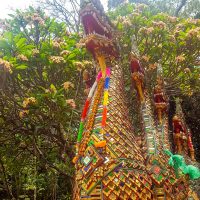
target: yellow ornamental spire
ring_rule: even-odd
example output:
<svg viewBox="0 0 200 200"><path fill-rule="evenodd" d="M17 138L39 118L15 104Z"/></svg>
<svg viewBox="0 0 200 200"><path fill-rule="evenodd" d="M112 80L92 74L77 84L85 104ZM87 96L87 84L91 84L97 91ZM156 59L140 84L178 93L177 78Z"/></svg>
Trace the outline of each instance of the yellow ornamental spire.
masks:
<svg viewBox="0 0 200 200"><path fill-rule="evenodd" d="M102 77L105 78L106 74L106 65L105 56L104 55L100 53L96 53L96 57L99 63L102 74Z"/></svg>

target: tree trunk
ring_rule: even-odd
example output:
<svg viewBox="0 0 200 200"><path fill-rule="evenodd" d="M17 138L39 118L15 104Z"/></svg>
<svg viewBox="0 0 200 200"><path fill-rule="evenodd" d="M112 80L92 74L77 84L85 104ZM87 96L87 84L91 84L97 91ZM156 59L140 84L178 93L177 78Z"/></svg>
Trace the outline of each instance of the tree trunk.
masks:
<svg viewBox="0 0 200 200"><path fill-rule="evenodd" d="M0 162L3 173L4 184L8 193L10 199L15 199L12 193L12 190L10 188L7 180L6 171L2 160L0 160Z"/></svg>

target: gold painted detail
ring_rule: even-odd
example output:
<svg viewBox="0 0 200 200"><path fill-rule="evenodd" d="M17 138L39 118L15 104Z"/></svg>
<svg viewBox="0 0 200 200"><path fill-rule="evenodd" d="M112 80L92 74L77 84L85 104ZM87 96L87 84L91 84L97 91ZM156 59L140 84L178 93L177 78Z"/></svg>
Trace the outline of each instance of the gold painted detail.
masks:
<svg viewBox="0 0 200 200"><path fill-rule="evenodd" d="M101 78L98 84L96 93L94 98L93 105L92 109L88 118L87 123L85 126L85 130L83 134L83 138L81 143L79 147L79 155L83 155L89 141L90 136L94 123L95 117L98 107L102 94L103 90L104 80L102 79Z"/></svg>

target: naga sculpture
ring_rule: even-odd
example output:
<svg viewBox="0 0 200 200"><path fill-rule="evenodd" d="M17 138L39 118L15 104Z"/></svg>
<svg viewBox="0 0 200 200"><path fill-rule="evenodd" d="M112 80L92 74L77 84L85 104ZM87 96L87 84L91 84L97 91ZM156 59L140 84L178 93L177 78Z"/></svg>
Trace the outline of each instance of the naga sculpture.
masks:
<svg viewBox="0 0 200 200"><path fill-rule="evenodd" d="M139 96L139 97L142 103L144 100L144 71L139 61L135 56L133 53L131 53L130 58L130 68L133 81L135 83L137 92L138 92Z"/></svg>
<svg viewBox="0 0 200 200"><path fill-rule="evenodd" d="M186 156L190 156L192 160L195 160L194 152L194 148L192 142L191 136L191 132L189 128L188 129L186 123L184 123L184 115L181 108L180 101L177 97L176 104L176 114L173 118L173 135L174 139L175 151L178 155L179 154Z"/></svg>
<svg viewBox="0 0 200 200"><path fill-rule="evenodd" d="M167 102L163 95L161 86L157 86L155 90L154 99L158 117L156 122L153 113L153 108L151 104L151 96L144 92L144 71L137 57L132 53L130 57L132 77L136 87L141 104L141 114L143 126L142 146L138 143L138 139L134 134L134 130L129 115L129 110L127 104L127 99L124 90L123 72L120 63L120 58L115 39L115 32L112 25L107 17L104 13L103 8L99 0L86 0L81 2L81 8L80 15L85 31L85 36L82 40L85 44L87 49L98 63L98 74L92 86L89 84L90 90L82 113L76 148L76 155L73 160L76 168L76 174L73 199L78 200L125 200L177 199L186 199L190 197L194 199L191 194L188 184L188 175L184 175L180 170L176 170L168 164L169 156L174 159L171 154L167 154L163 151L170 148L170 144L168 136ZM85 74L85 81L89 80L87 74Z"/></svg>

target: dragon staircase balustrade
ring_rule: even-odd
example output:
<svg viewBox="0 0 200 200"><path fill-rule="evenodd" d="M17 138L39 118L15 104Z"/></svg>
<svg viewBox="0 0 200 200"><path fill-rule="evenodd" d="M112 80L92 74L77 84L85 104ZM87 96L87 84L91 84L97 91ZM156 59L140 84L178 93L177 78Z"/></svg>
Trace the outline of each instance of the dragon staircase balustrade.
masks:
<svg viewBox="0 0 200 200"><path fill-rule="evenodd" d="M175 152L178 154L181 154L187 157L187 156L191 157L192 160L195 160L194 148L192 143L191 132L189 128L187 126L185 122L184 115L181 107L181 103L179 98L177 98L176 101L176 113L173 118L173 135L175 148Z"/></svg>
<svg viewBox="0 0 200 200"><path fill-rule="evenodd" d="M88 73L84 73L84 78L88 95L81 117L80 128L79 127L76 149L76 155L73 160L76 168L75 182L73 200L128 200L177 199L197 199L194 192L190 190L188 183L189 175L185 175L177 166L175 155L165 153L164 149L170 149L170 145L168 133L167 103L167 99L164 93L162 77L158 77L158 81L153 94L154 105L152 105L152 97L144 92L144 79L145 73L139 61L139 57L136 51L131 53L130 60L131 76L138 94L141 104L141 112L143 128L142 147L134 133L134 129L129 116L129 109L127 105L127 98L124 91L124 87L123 73L120 62L120 56L115 39L115 30L107 17L99 0L89 0L85 1L81 1L81 8L80 15L85 31L85 36L82 40L85 44L88 51L92 53L94 59L98 62L99 72L92 86ZM176 135L177 130L175 120L174 123L174 140L177 146L177 153L180 153L181 148ZM192 153L193 146L188 136L188 142ZM170 157L171 165L175 165L176 169L167 164ZM154 108L157 114L155 119L153 112ZM194 160L194 150L191 156Z"/></svg>

